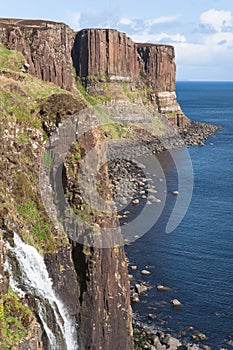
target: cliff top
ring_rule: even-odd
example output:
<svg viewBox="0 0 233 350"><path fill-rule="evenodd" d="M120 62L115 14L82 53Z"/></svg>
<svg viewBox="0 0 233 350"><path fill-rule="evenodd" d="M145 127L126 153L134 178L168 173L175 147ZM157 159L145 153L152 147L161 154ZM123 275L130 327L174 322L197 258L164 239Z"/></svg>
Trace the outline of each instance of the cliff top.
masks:
<svg viewBox="0 0 233 350"><path fill-rule="evenodd" d="M0 18L0 25L9 26L30 27L47 27L49 24L54 25L66 25L68 28L69 26L62 22L57 22L49 20L37 19L28 19L8 18ZM126 33L113 28L104 28L91 27L87 28L83 28L76 32L79 33L87 31L108 31L121 33L127 36L127 38L131 39L132 40ZM142 43L137 43L135 44L139 47L145 47L150 46L160 47L164 46L173 48L173 46L172 45L162 44Z"/></svg>
<svg viewBox="0 0 233 350"><path fill-rule="evenodd" d="M149 43L136 43L137 47L144 47L142 48L147 47L166 47L174 49L174 46L166 44L159 44L155 43L157 44L153 43L155 44Z"/></svg>
<svg viewBox="0 0 233 350"><path fill-rule="evenodd" d="M63 24L64 26L64 23L51 21L50 20L32 19L25 19L7 18L0 18L0 24L2 24L8 26L17 26L26 27L24 26L33 27L43 27L48 25L49 24L55 24L53 25L59 24Z"/></svg>

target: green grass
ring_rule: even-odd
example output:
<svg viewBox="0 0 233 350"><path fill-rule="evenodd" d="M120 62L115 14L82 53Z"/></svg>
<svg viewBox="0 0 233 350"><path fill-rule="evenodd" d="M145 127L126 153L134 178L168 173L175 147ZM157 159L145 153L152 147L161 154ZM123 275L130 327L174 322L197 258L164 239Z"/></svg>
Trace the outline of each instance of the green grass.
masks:
<svg viewBox="0 0 233 350"><path fill-rule="evenodd" d="M51 249L55 244L55 239L51 231L51 225L49 221L41 210L43 208L38 208L35 202L30 200L25 204L17 205L17 211L20 216L23 223L28 229L30 233L31 238L30 240L32 241L34 246L39 244L39 246L44 246L44 250Z"/></svg>
<svg viewBox="0 0 233 350"><path fill-rule="evenodd" d="M123 85L123 90L125 94L129 100L129 101L134 102L135 98L135 93L131 91L128 85L126 84Z"/></svg>
<svg viewBox="0 0 233 350"><path fill-rule="evenodd" d="M45 153L44 156L44 160L43 158L44 165L48 168L52 168L53 165L53 161L51 156L50 153Z"/></svg>
<svg viewBox="0 0 233 350"><path fill-rule="evenodd" d="M103 130L104 131L105 131L108 138L113 139L120 139L125 136L125 137L130 135L130 132L126 125L121 125L121 124L115 120L115 119L105 112L104 108L101 104L101 103L106 101L106 99L104 96L98 100L93 97L87 92L80 79L78 79L77 82L77 87L80 92L88 103L93 106L97 117ZM107 98L109 101L110 99Z"/></svg>
<svg viewBox="0 0 233 350"><path fill-rule="evenodd" d="M41 253L55 251L59 245L67 241L63 232L56 233L58 239L56 244L54 235L52 233L52 224L43 206L40 196L38 181L38 160L43 148L43 140L48 142L48 136L43 129L44 117L49 122L54 122L58 111L61 119L70 113L70 108L82 109L85 104L84 100L78 92L74 95L70 92L66 91L51 83L44 82L30 75L20 72L25 60L20 53L9 50L0 45L0 131L2 158L4 162L0 162L0 186L2 190L1 194L4 200L0 201L0 227L6 229L4 222L14 222L20 234L24 241L36 247ZM52 167L52 160L48 153L44 155L45 166ZM45 116L40 111L45 107ZM39 148L34 149L34 145Z"/></svg>
<svg viewBox="0 0 233 350"><path fill-rule="evenodd" d="M77 88L81 94L82 94L85 99L90 105L95 106L99 103L96 99L89 95L82 83L81 79L77 79L76 86L77 84Z"/></svg>
<svg viewBox="0 0 233 350"><path fill-rule="evenodd" d="M30 327L33 323L34 317L32 313L29 308L22 304L20 300L16 294L9 287L8 293L1 298L0 303L0 348L6 350L14 350L18 349L18 345L19 341L25 339L28 334Z"/></svg>
<svg viewBox="0 0 233 350"><path fill-rule="evenodd" d="M22 68L25 61L25 60L21 54L15 51L9 50L5 48L1 43L0 45L0 70L7 69L5 68L10 69L14 71L20 71L21 67Z"/></svg>
<svg viewBox="0 0 233 350"><path fill-rule="evenodd" d="M77 141L76 143L75 141L74 146L74 152L75 152L74 156L74 160L77 162L79 162L81 159L82 155L80 147Z"/></svg>

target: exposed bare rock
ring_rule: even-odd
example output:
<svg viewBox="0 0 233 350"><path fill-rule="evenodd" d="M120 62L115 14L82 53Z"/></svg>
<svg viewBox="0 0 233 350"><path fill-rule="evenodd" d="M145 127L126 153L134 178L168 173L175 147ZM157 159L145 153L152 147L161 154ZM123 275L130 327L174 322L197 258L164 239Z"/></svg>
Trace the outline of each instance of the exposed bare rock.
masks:
<svg viewBox="0 0 233 350"><path fill-rule="evenodd" d="M72 60L71 53L74 37L74 32L66 25L62 23L57 23L49 21L37 20L2 19L0 20L0 42L9 49L21 52L25 58L25 69L33 75L45 81L52 82L65 89L71 90L73 85Z"/></svg>
<svg viewBox="0 0 233 350"><path fill-rule="evenodd" d="M19 344L18 350L44 350L42 342L42 333L41 326L36 322L33 328L32 333L28 336L22 341Z"/></svg>
<svg viewBox="0 0 233 350"><path fill-rule="evenodd" d="M103 96L104 99L113 99L124 100L122 90L127 89L136 103L142 103L146 99L161 113L168 115L172 122L177 125L182 127L189 121L185 117L176 99L175 88L176 69L174 48L169 45L143 44L134 43L126 34L112 29L84 29L77 33L72 52L72 56L77 75L83 82L87 88L89 93L95 97ZM140 99L135 92L139 88L141 95L144 94L144 98ZM106 90L110 90L107 95Z"/></svg>
<svg viewBox="0 0 233 350"><path fill-rule="evenodd" d="M137 51L142 60L141 60L140 64L141 72L149 83L149 84L153 89L155 91L167 91L171 92L175 91L175 87L176 67L174 59L175 57L174 47L167 45L145 44L137 44Z"/></svg>
<svg viewBox="0 0 233 350"><path fill-rule="evenodd" d="M78 278L79 290L78 300L79 306L79 315L78 319L79 329L79 343L81 349L97 349L110 350L127 349L132 350L132 324L127 264L125 260L125 255L123 246L115 246L112 240L116 238L111 236L111 227L114 227L114 218L104 213L104 217L91 215L90 211L83 222L81 219L78 225L79 235L78 239L71 238L73 247L72 254L75 267ZM106 155L103 148L100 146L103 136L101 132L98 128L91 128L86 132L81 132L82 137L79 137L79 147L84 155L95 148L96 152L91 158L85 157L87 168L86 178L90 180L89 185L91 184L93 168L102 170L97 175L100 193L104 199L109 198L110 191L107 166L100 166ZM65 165L67 180L67 191L72 194L75 199L79 191L77 179L79 175L77 166L69 166L75 163L73 155L67 158ZM98 233L92 236L90 226L88 231L86 228L86 222L91 222L93 219L92 226L98 231L100 226L105 228L110 227L110 230L104 235L104 239L110 242L109 248L98 248L98 244L93 244L92 238L99 237ZM90 208L83 203L81 205L77 202L70 202L78 212L78 215L83 211L87 213ZM85 199L87 203L91 203L91 206L97 207L94 194L92 191ZM96 126L96 121L93 119L92 124ZM95 177L92 181L96 181Z"/></svg>
<svg viewBox="0 0 233 350"><path fill-rule="evenodd" d="M111 29L83 29L77 34L72 54L77 75L83 78L93 79L95 77L100 79L107 75L109 76L111 81L128 81L132 78L139 75L139 67L136 52L136 44L124 33Z"/></svg>
<svg viewBox="0 0 233 350"><path fill-rule="evenodd" d="M0 231L0 300L2 296L7 293L9 284L9 278L8 274L4 271L4 264L6 260L7 256L7 253L3 238L4 234L3 231Z"/></svg>
<svg viewBox="0 0 233 350"><path fill-rule="evenodd" d="M187 121L176 99L175 88L176 65L174 61L175 55L173 46L167 45L145 44L134 43L126 34L113 29L84 29L76 33L65 24L48 21L38 20L0 19L0 42L9 49L19 51L25 56L25 62L22 68L22 72L29 73L45 81L52 82L65 89L72 90L74 81L73 72L74 65L76 73L93 96L102 97L106 100L123 100L129 95L137 103L142 103L146 101L154 106L159 112L168 116L174 124L184 127ZM128 90L127 94L124 89Z"/></svg>

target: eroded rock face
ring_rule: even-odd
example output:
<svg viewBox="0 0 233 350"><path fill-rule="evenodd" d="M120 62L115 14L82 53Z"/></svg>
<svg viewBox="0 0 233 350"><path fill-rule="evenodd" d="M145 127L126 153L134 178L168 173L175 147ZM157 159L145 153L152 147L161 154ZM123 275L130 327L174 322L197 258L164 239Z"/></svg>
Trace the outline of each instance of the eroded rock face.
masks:
<svg viewBox="0 0 233 350"><path fill-rule="evenodd" d="M154 91L175 91L175 82L176 68L174 60L175 57L174 48L168 45L136 44L124 33L111 29L84 29L79 32L76 37L72 53L74 64L78 75L82 78L91 79L96 78L100 80L107 76L112 81L135 81L142 80L154 89Z"/></svg>
<svg viewBox="0 0 233 350"><path fill-rule="evenodd" d="M103 100L120 101L125 100L123 95L126 88L132 96L131 92L138 91L137 101L142 104L143 97L143 93L148 103L152 105L154 109L170 118L172 123L178 126L185 126L187 121L176 99L175 88L176 71L174 47L167 45L145 44L135 43L125 34L112 29L84 29L77 33L72 52L72 56L77 75L85 85L89 94L98 99L101 95ZM140 95L142 98L141 102L139 97ZM136 96L134 93L134 100Z"/></svg>
<svg viewBox="0 0 233 350"><path fill-rule="evenodd" d="M123 246L117 250L108 248L104 249L96 249L90 250L90 255L84 254L82 245L78 244L73 247L73 254L78 276L86 275L85 283L81 283L81 287L79 300L80 304L80 316L79 343L81 349L102 349L104 350L133 349L132 340L131 317L131 312L129 304L129 290L127 280L128 280L126 264L123 264L125 257Z"/></svg>
<svg viewBox="0 0 233 350"><path fill-rule="evenodd" d="M0 298L8 292L9 281L9 277L7 273L4 270L4 265L7 258L7 254L6 247L4 243L4 234L1 230L0 232Z"/></svg>
<svg viewBox="0 0 233 350"><path fill-rule="evenodd" d="M76 37L72 54L73 59L77 74L82 78L92 78L96 77L100 79L104 76L108 75L112 81L126 81L139 75L139 66L136 53L136 44L124 33L111 29L84 29L79 32Z"/></svg>
<svg viewBox="0 0 233 350"><path fill-rule="evenodd" d="M20 51L24 56L30 73L45 81L50 81L66 89L71 89L73 82L72 66L74 64L78 76L82 78L91 78L96 77L100 79L107 75L111 81L119 81L143 80L156 91L175 91L175 80L176 68L174 60L175 56L174 47L167 45L143 44L135 43L124 33L111 29L84 29L76 33L63 23L57 23L49 21L37 20L0 19L0 42L9 49Z"/></svg>
<svg viewBox="0 0 233 350"><path fill-rule="evenodd" d="M177 112L179 118L172 116L171 121L177 125L185 125L186 121L179 105L172 95L175 91L175 80L176 72L174 47L167 45L162 45L134 43L126 34L112 29L84 29L76 33L63 23L57 23L48 21L34 20L0 19L0 42L9 49L20 51L25 57L25 70L43 80L54 83L65 89L72 90L74 81L73 70L74 65L77 75L85 84L89 93L95 97L101 97L106 98L106 81L108 85L108 99L120 100L124 99L124 88L121 84L129 84L126 88L133 91L138 88L139 96L135 99L140 101L140 94L146 93L146 99L160 112L170 116ZM160 92L171 92L170 96L161 102ZM167 106L163 104L167 102Z"/></svg>
<svg viewBox="0 0 233 350"><path fill-rule="evenodd" d="M167 91L171 92L175 91L176 68L175 61L174 62L175 56L174 47L167 45L140 44L139 44L137 44L137 53L141 58L140 65L141 75L144 76L145 81L152 87L155 92Z"/></svg>
<svg viewBox="0 0 233 350"><path fill-rule="evenodd" d="M18 349L21 350L44 350L43 348L42 337L42 333L41 326L38 324L40 323L35 322L34 326L30 335L25 339L19 343L19 345Z"/></svg>
<svg viewBox="0 0 233 350"><path fill-rule="evenodd" d="M44 260L48 271L53 283L55 289L57 294L66 306L69 311L69 314L77 318L78 316L78 292L79 288L72 258L71 245L64 245L59 247L58 246L58 251L53 253L49 253L45 254Z"/></svg>
<svg viewBox="0 0 233 350"><path fill-rule="evenodd" d="M9 49L19 51L24 55L27 68L29 73L45 81L52 82L65 89L72 90L73 82L71 51L74 38L74 32L65 24L39 20L38 21L34 20L0 19L0 42Z"/></svg>
<svg viewBox="0 0 233 350"><path fill-rule="evenodd" d="M74 160L75 153L71 154L65 161L67 190L71 199L70 203L76 211L79 218L78 229L78 238L71 237L73 247L72 254L79 285L79 294L78 298L79 306L79 343L81 349L99 349L106 350L133 349L132 338L132 324L127 264L125 258L124 247L113 243L116 236L116 230L113 235L111 229L117 221L114 215L110 215L107 211L93 215L92 208L98 211L98 196L93 191L86 193L82 200L77 180L80 175L80 170ZM98 181L98 193L107 204L111 197L108 176L108 170L105 162L106 152L102 131L96 127L96 123L93 116L89 120L85 120L84 131L79 130L81 136L78 139L78 146L82 155L94 152L90 158L84 156L82 162L86 169L85 178L91 189ZM101 237L100 233L100 227L109 229ZM93 173L96 168L97 173L93 180ZM99 246L106 246L106 248L99 248ZM90 126L86 128L88 121Z"/></svg>
<svg viewBox="0 0 233 350"><path fill-rule="evenodd" d="M173 48L164 46L136 44L123 33L113 30L89 29L81 31L77 34L64 24L45 21L0 20L0 42L8 48L22 52L28 65L28 71L37 77L46 81L52 82L71 91L73 84L73 62L78 76L92 83L93 78L104 83L107 75L110 83L134 82L140 84L147 84L154 92L163 91L170 93L175 89L175 77L174 52ZM71 245L73 262L71 258L71 250L66 246L60 248L58 252L46 256L45 260L58 293L70 309L72 313L76 315L79 327L79 341L81 349L100 349L104 350L133 349L132 338L131 315L127 269L123 247L109 248L87 248L82 244L72 240ZM79 143L82 151L87 152L96 146L102 137L93 127L91 132L86 133ZM108 194L108 183L107 169L101 169L99 180L101 193L107 200ZM75 173L69 174L68 170L67 186L72 189L73 198L77 200L78 196L76 189L72 187L72 180L76 180ZM97 157L96 170L105 156L102 148L97 148ZM5 293L8 283L7 276L5 276L4 283L0 285L0 295ZM4 247L0 242L0 265L0 269L4 262ZM175 104L173 94L165 98L171 100L171 106ZM104 216L103 221L105 225L111 224ZM94 197L90 193L92 203ZM84 230L83 235L88 235Z"/></svg>

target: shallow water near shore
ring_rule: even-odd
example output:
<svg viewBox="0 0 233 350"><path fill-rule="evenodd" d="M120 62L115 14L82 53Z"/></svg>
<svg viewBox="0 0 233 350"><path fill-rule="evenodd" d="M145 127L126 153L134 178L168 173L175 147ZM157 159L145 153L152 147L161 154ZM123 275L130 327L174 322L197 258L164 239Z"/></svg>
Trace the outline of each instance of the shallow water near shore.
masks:
<svg viewBox="0 0 233 350"><path fill-rule="evenodd" d="M233 83L197 82L177 82L177 89L178 100L187 116L194 120L223 125L223 129L208 139L204 147L193 147L189 148L194 174L194 189L191 204L185 217L179 226L170 234L165 234L165 229L171 210L174 205L174 196L168 194L163 214L152 229L135 242L126 248L127 255L131 263L139 266L134 276L141 280L150 282L151 287L148 292L148 296L140 298L142 302L133 305L134 311L138 311L142 321L148 321L147 314L154 313L157 317L152 323L160 328L173 334L177 334L181 331L187 330L186 326L191 326L206 334L208 340L204 343L214 347L214 349L231 348L227 343L233 336L233 218L232 214L233 192ZM169 155L165 152L158 156L165 173L169 192L177 189L177 174L173 165L166 166ZM169 302L176 297L182 304L181 308L174 309ZM141 276L139 271L147 266L152 273L148 276ZM157 291L158 284L170 287L170 291Z"/></svg>

